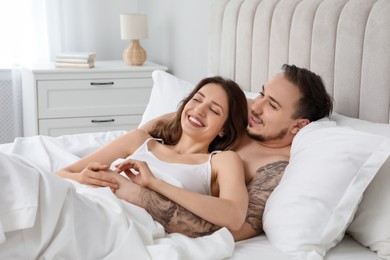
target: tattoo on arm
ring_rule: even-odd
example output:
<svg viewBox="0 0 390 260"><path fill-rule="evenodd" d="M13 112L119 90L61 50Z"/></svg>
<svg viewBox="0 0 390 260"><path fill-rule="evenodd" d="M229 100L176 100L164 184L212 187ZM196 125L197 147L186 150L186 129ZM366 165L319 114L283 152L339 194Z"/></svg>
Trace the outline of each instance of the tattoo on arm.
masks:
<svg viewBox="0 0 390 260"><path fill-rule="evenodd" d="M142 205L154 219L164 226L165 230L169 233L176 232L184 234L190 237L197 237L207 235L221 228L201 218L165 197L153 191L142 188L141 195L141 203Z"/></svg>
<svg viewBox="0 0 390 260"><path fill-rule="evenodd" d="M266 202L268 198L272 192L279 183L284 171L288 164L288 161L279 161L272 163L268 164L258 169L254 178L251 183L247 186L249 195L249 203L246 221L253 229L257 233L255 234L260 234L263 230L262 221L262 217Z"/></svg>
<svg viewBox="0 0 390 260"><path fill-rule="evenodd" d="M154 219L164 226L165 230L169 233L176 232L184 234L190 237L197 237L211 234L221 228L203 219L163 196L153 191L142 188L140 197L141 201L141 205ZM258 169L254 178L251 183L247 186L249 195L249 203L246 221L258 235L262 232L262 217L266 202L271 193L278 184L289 161L279 161L268 164Z"/></svg>

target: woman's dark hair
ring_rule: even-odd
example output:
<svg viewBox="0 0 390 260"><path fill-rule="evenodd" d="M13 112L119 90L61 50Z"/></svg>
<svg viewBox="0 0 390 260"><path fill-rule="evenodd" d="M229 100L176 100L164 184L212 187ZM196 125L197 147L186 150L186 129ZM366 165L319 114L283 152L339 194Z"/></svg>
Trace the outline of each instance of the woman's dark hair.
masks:
<svg viewBox="0 0 390 260"><path fill-rule="evenodd" d="M298 87L300 92L302 96L299 101L297 109L293 116L294 119L301 118L306 118L310 121L314 121L322 118L330 116L333 108L333 103L332 99L327 92L321 77L318 75L304 68L299 68L294 65L290 65L284 64L282 67L283 73L286 79Z"/></svg>
<svg viewBox="0 0 390 260"><path fill-rule="evenodd" d="M195 87L191 93L182 101L176 113L175 117L171 120L161 120L156 123L154 127L149 133L152 136L156 138L162 138L166 144L173 145L178 142L182 134L181 119L182 112L185 106L201 88L207 84L212 83L216 84L222 87L226 93L228 98L228 116L223 126L223 131L224 135L222 137L218 136L212 141L208 148L209 152L216 150L220 150L235 149L238 145L240 136L245 132L248 122L248 112L247 101L244 93L238 85L238 84L231 80L223 78L219 76L215 76L202 79Z"/></svg>

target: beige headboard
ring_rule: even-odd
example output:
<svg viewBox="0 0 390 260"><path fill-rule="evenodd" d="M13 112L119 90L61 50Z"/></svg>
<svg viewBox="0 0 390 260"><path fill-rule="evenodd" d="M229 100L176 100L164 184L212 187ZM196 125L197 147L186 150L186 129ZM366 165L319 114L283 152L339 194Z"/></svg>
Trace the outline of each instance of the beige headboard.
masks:
<svg viewBox="0 0 390 260"><path fill-rule="evenodd" d="M334 98L336 112L349 116L377 122L390 123L390 0L213 0L210 24L208 70L210 75L220 75L234 79L246 90L259 91L262 84L274 74L280 71L282 64L287 63L310 69L323 77L328 91Z"/></svg>

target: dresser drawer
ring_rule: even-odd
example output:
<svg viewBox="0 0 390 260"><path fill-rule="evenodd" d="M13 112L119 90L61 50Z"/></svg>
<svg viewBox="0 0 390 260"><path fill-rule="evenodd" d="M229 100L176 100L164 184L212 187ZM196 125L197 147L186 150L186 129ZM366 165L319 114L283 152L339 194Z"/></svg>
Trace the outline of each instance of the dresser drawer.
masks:
<svg viewBox="0 0 390 260"><path fill-rule="evenodd" d="M137 128L142 116L140 115L130 115L126 116L99 117L83 118L75 118L53 119L43 119L39 120L39 133L42 135L57 136L70 134L99 132L121 130L126 130L126 131Z"/></svg>
<svg viewBox="0 0 390 260"><path fill-rule="evenodd" d="M134 114L142 114L148 102L153 82L151 78L133 78L131 79L114 79L82 80L42 80L37 82L38 108L38 117L42 119L72 117L79 117Z"/></svg>

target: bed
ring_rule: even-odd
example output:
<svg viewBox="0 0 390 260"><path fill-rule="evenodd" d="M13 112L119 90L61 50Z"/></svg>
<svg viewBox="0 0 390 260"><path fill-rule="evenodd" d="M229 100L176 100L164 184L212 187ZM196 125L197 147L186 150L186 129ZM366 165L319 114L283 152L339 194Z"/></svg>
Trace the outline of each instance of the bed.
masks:
<svg viewBox="0 0 390 260"><path fill-rule="evenodd" d="M141 209L115 199L108 189L93 189L55 178L52 172L91 152L121 135L124 131L70 135L57 137L39 136L17 138L13 143L0 145L0 183L10 184L0 190L0 259L16 258L21 259L122 259L130 257L136 259L322 259L330 260L353 259L359 260L390 259L390 138L390 16L390 0L214 0L211 5L208 71L210 75L219 75L236 80L250 98L255 96L264 82L280 70L282 64L287 63L310 69L322 76L328 91L334 97L335 111L331 118L322 120L298 135L293 144L291 161L281 182L269 199L263 216L265 233L253 238L235 243L227 230L222 229L211 235L196 239L192 239L179 234L168 234ZM178 103L194 86L164 71L154 71L153 76L154 84L149 103L144 113L141 124L163 113L175 110ZM302 161L301 153L309 157L318 168L300 167L308 161ZM95 202L93 209L82 207L84 198Z"/></svg>

